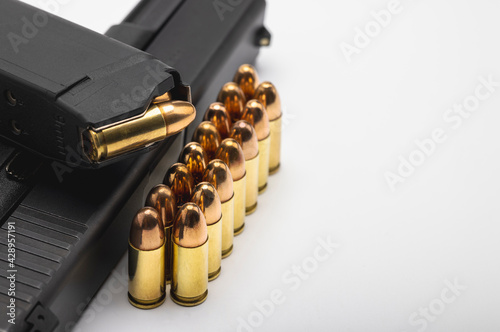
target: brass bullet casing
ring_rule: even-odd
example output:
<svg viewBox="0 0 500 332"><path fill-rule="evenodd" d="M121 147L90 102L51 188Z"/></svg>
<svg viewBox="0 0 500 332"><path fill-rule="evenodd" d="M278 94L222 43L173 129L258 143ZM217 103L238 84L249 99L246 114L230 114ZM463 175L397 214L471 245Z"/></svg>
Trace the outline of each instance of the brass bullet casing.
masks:
<svg viewBox="0 0 500 332"><path fill-rule="evenodd" d="M213 123L209 121L202 121L197 128L193 134L192 141L199 143L205 151L207 155L209 161L215 158L215 153L221 142L221 138L219 133L217 129Z"/></svg>
<svg viewBox="0 0 500 332"><path fill-rule="evenodd" d="M173 250L171 238L171 233L173 224L177 210L177 203L173 191L167 186L163 184L159 184L151 189L146 198L145 205L154 208L159 213L165 232L165 283L170 285L172 276L172 252Z"/></svg>
<svg viewBox="0 0 500 332"><path fill-rule="evenodd" d="M196 142L189 142L183 149L181 153L179 158L179 162L185 164L193 177L196 184L202 181L204 172L208 161L208 157L202 146Z"/></svg>
<svg viewBox="0 0 500 332"><path fill-rule="evenodd" d="M207 223L208 241L208 280L211 281L215 279L220 275L221 271L222 233L222 221L221 202L217 191L213 185L207 182L200 182L195 188L191 201L199 207L203 214Z"/></svg>
<svg viewBox="0 0 500 332"><path fill-rule="evenodd" d="M269 167L270 147L271 141L269 121L268 116L261 102L254 99L253 100L248 101L244 112L242 118L253 126L257 135L259 152L258 189L259 194L263 193L267 189L267 185L269 172Z"/></svg>
<svg viewBox="0 0 500 332"><path fill-rule="evenodd" d="M234 202L234 235L240 234L244 229L245 224L246 200L246 178L245 157L242 149L238 142L231 138L229 138L222 141L222 142L216 153L216 158L222 160L228 167L233 180Z"/></svg>
<svg viewBox="0 0 500 332"><path fill-rule="evenodd" d="M177 101L167 101L157 104L153 103L141 116L98 129L91 128L84 132L83 136L85 140L89 142L89 148L85 149L85 153L91 162L100 162L131 151L138 150L167 137L178 133L188 126L194 119L196 115L195 107L189 102L175 100Z"/></svg>
<svg viewBox="0 0 500 332"><path fill-rule="evenodd" d="M270 150L269 173L270 175L276 173L280 167L281 143L282 120L281 99L274 85L269 82L264 82L260 84L255 93L254 98L260 101L264 106L269 117L271 138Z"/></svg>
<svg viewBox="0 0 500 332"><path fill-rule="evenodd" d="M232 122L238 121L241 117L244 110L244 105L246 102L245 96L243 92L237 83L232 82L228 82L221 89L217 98L217 102L221 102L225 106L226 110L230 116Z"/></svg>
<svg viewBox="0 0 500 332"><path fill-rule="evenodd" d="M259 84L259 80L258 75L256 69L252 65L248 64L244 64L240 66L235 74L233 81L239 85L244 94L247 102L252 99L257 88Z"/></svg>
<svg viewBox="0 0 500 332"><path fill-rule="evenodd" d="M227 257L233 252L234 224L234 197L232 176L228 166L223 161L218 159L213 159L207 166L203 180L213 185L217 191L221 202L222 220L221 219L222 227L221 253L223 259Z"/></svg>
<svg viewBox="0 0 500 332"><path fill-rule="evenodd" d="M165 237L164 228L158 212L154 209L150 207L145 207L138 211L132 223L129 238L128 271L129 276L128 291L128 298L130 303L134 306L143 309L151 309L157 307L163 303L165 299L165 273L164 268L165 256Z"/></svg>
<svg viewBox="0 0 500 332"><path fill-rule="evenodd" d="M213 123L217 129L222 139L228 138L230 133L230 127L231 121L230 116L227 111L224 105L220 102L212 103L206 111L204 118L205 121L209 121Z"/></svg>
<svg viewBox="0 0 500 332"><path fill-rule="evenodd" d="M240 120L233 125L231 132L231 137L239 143L243 151L245 157L246 179L246 215L252 214L256 210L259 185L259 173L258 175L259 167L259 147L256 133L253 127L246 121Z"/></svg>
<svg viewBox="0 0 500 332"><path fill-rule="evenodd" d="M208 294L208 258L209 254L207 226L205 218L199 207L193 203L185 203L178 211L173 227L172 241L173 243L173 275L170 296L175 303L185 306L194 306L204 302Z"/></svg>
<svg viewBox="0 0 500 332"><path fill-rule="evenodd" d="M175 163L168 169L163 181L163 184L169 186L174 194L176 199L176 203L178 208L184 204L190 201L191 196L194 188L194 179L192 175L186 165L181 163Z"/></svg>

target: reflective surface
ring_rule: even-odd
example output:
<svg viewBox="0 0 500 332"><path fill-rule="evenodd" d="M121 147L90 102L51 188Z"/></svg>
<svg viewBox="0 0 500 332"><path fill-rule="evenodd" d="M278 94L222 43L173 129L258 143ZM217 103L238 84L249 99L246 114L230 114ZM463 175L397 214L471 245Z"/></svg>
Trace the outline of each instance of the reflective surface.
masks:
<svg viewBox="0 0 500 332"><path fill-rule="evenodd" d="M223 103L227 111L231 118L231 121L234 122L240 119L244 109L244 105L246 101L244 94L239 85L233 82L229 82L224 85L219 93L217 101Z"/></svg>
<svg viewBox="0 0 500 332"><path fill-rule="evenodd" d="M209 121L213 123L217 129L222 139L229 138L231 120L229 115L224 105L219 102L215 102L210 105L206 112L204 116L204 121Z"/></svg>
<svg viewBox="0 0 500 332"><path fill-rule="evenodd" d="M183 149L181 153L179 158L179 162L184 163L190 172L194 179L195 183L198 183L202 181L203 176L206 166L208 162L208 157L204 149L199 143L195 142L189 142Z"/></svg>
<svg viewBox="0 0 500 332"><path fill-rule="evenodd" d="M254 127L257 137L259 141L266 139L270 134L270 130L269 119L264 107L262 103L255 99L251 99L253 100L248 101L245 107L245 110L241 119L244 120Z"/></svg>
<svg viewBox="0 0 500 332"><path fill-rule="evenodd" d="M234 76L233 81L239 85L244 94L247 101L253 98L256 89L259 84L259 80L258 75L256 69L252 65L248 64L242 64L238 69Z"/></svg>
<svg viewBox="0 0 500 332"><path fill-rule="evenodd" d="M175 196L178 208L184 204L184 203L189 202L192 192L194 188L194 179L190 172L185 164L180 163L176 163L169 168L164 178L163 183L169 186L173 192Z"/></svg>
<svg viewBox="0 0 500 332"><path fill-rule="evenodd" d="M231 130L231 138L235 139L240 145L243 151L246 160L254 159L258 154L258 142L256 133L252 126L248 122L241 120L236 122L233 126Z"/></svg>
<svg viewBox="0 0 500 332"><path fill-rule="evenodd" d="M282 111L282 107L280 97L277 90L274 85L270 82L262 82L258 87L254 95L254 98L261 102L264 106L269 117L269 120L272 121L277 119L281 117Z"/></svg>
<svg viewBox="0 0 500 332"><path fill-rule="evenodd" d="M167 186L163 184L159 184L151 189L151 190L147 196L145 204L147 206L152 207L159 213L162 223L164 227L168 227L172 225L177 211L177 204L175 196L172 190Z"/></svg>
<svg viewBox="0 0 500 332"><path fill-rule="evenodd" d="M206 181L212 184L218 192L221 202L225 202L229 200L233 197L233 182L231 173L228 166L220 159L214 159L208 164L203 177L203 181Z"/></svg>
<svg viewBox="0 0 500 332"><path fill-rule="evenodd" d="M209 121L205 121L199 124L199 125L193 134L192 141L197 142L202 146L206 153L209 161L215 158L215 153L221 142L221 137L217 129L213 123Z"/></svg>
<svg viewBox="0 0 500 332"><path fill-rule="evenodd" d="M234 182L242 178L245 174L245 156L241 147L239 143L235 139L230 138L223 140L220 146L216 151L215 158L223 161L229 168Z"/></svg>
<svg viewBox="0 0 500 332"><path fill-rule="evenodd" d="M207 225L213 224L220 220L221 216L221 202L219 196L215 187L211 184L207 182L202 182L197 185L194 190L191 200L194 203L199 207L203 214L206 220Z"/></svg>
<svg viewBox="0 0 500 332"><path fill-rule="evenodd" d="M148 251L157 249L163 246L165 237L163 224L162 224L159 213L154 209L150 207L145 207L137 212L132 222L129 237L129 241L132 246L139 250Z"/></svg>
<svg viewBox="0 0 500 332"><path fill-rule="evenodd" d="M207 226L205 218L200 208L195 203L185 203L179 210L175 219L173 227L173 242L180 246L187 248L194 248L201 245L207 241Z"/></svg>

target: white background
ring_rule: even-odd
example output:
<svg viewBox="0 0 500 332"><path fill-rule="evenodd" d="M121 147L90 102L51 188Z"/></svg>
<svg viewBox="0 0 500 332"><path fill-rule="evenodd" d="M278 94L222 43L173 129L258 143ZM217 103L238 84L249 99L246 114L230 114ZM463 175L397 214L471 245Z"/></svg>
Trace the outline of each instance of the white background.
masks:
<svg viewBox="0 0 500 332"><path fill-rule="evenodd" d="M79 331L263 331L500 331L500 258L499 196L500 183L499 132L500 85L458 126L444 120L447 110L467 99L470 103L482 76L500 82L499 2L487 0L401 0L399 13L365 45L348 62L340 47L343 42L355 45L356 28L375 27L370 12L387 8L389 1L314 1L270 0L265 23L273 34L272 46L262 51L256 63L261 79L275 82L283 100L284 123L281 171L270 178L267 192L260 196L258 211L247 218L245 232L236 238L234 253L223 261L221 277L209 284L209 298L199 307L187 308L176 305L168 298L161 307L148 311L137 310L127 302L126 261L122 260L75 328ZM65 3L51 10L59 15L100 32L121 21L137 1L59 0ZM385 179L386 171L398 174L399 158L422 157L414 140L424 141L439 127L446 137L415 170L392 190ZM339 245L323 262L313 258L319 239L329 239ZM255 303L268 303L274 292L282 292L281 302L261 314ZM294 266L306 269L305 280L292 279ZM464 286L454 294L446 281ZM424 318L418 310L430 307L428 317ZM41 7L50 1L33 1Z"/></svg>

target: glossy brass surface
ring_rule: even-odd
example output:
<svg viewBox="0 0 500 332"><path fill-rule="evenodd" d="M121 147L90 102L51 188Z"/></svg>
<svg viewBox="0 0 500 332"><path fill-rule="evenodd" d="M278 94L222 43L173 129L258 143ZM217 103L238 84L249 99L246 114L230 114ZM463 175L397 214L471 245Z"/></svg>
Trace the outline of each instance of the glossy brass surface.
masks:
<svg viewBox="0 0 500 332"><path fill-rule="evenodd" d="M171 284L172 266L172 248L171 233L172 227L177 210L177 204L174 193L172 191L169 187L163 184L159 184L151 189L146 199L145 206L153 207L160 215L165 232L165 280L166 284Z"/></svg>
<svg viewBox="0 0 500 332"><path fill-rule="evenodd" d="M243 112L246 101L245 95L237 83L232 82L228 82L221 89L217 98L217 102L221 102L225 106L226 110L230 116L232 122L238 121L240 119Z"/></svg>
<svg viewBox="0 0 500 332"><path fill-rule="evenodd" d="M196 115L195 107L191 103L184 101L168 101L157 104L151 104L149 108L141 116L98 129L92 128L83 133L84 140L90 144L83 150L91 162L100 162L110 158L143 148L153 143L164 139L181 131L189 125L194 119Z"/></svg>
<svg viewBox="0 0 500 332"><path fill-rule="evenodd" d="M219 102L214 102L216 103L212 103L206 111L204 118L205 121L209 121L213 123L217 129L222 139L228 138L230 130L231 124L231 118L223 104Z"/></svg>
<svg viewBox="0 0 500 332"><path fill-rule="evenodd" d="M193 177L196 184L202 181L204 172L208 161L208 157L204 149L199 143L195 142L189 142L183 149L179 157L179 162L185 164Z"/></svg>
<svg viewBox="0 0 500 332"><path fill-rule="evenodd" d="M208 234L207 226L205 218L200 208L195 203L185 203L179 210L175 219L172 232L173 250L173 271L170 295L173 301L179 305L188 306L195 306L205 301L208 293L208 265L209 257Z"/></svg>
<svg viewBox="0 0 500 332"><path fill-rule="evenodd" d="M260 84L255 93L254 98L260 101L264 106L268 115L270 123L271 140L270 147L270 151L269 174L274 174L280 169L281 149L282 117L282 107L280 97L274 85L269 82L264 82Z"/></svg>
<svg viewBox="0 0 500 332"><path fill-rule="evenodd" d="M246 215L252 214L257 209L257 200L259 188L259 155L258 142L255 130L249 123L243 120L239 120L233 126L231 132L231 137L237 141L242 148L245 157L246 179Z"/></svg>
<svg viewBox="0 0 500 332"><path fill-rule="evenodd" d="M221 138L219 133L217 129L213 123L209 121L205 121L199 124L199 125L193 134L192 141L197 142L202 146L206 153L209 161L215 158L215 153L221 142Z"/></svg>
<svg viewBox="0 0 500 332"><path fill-rule="evenodd" d="M136 215L132 223L129 239L128 264L129 283L128 284L128 298L130 303L134 306L143 309L151 309L157 307L163 303L165 299L165 271L164 267L165 257L165 237L163 224L160 219L160 215L152 207L144 207Z"/></svg>
<svg viewBox="0 0 500 332"><path fill-rule="evenodd" d="M178 208L184 204L184 203L189 202L195 185L193 177L189 171L186 165L181 163L175 163L168 169L163 181L163 184L169 186L174 194L176 199L176 203Z"/></svg>
<svg viewBox="0 0 500 332"><path fill-rule="evenodd" d="M239 85L244 94L247 101L253 98L255 91L259 84L259 80L258 75L256 69L252 65L248 64L242 64L238 69L234 76L233 81Z"/></svg>

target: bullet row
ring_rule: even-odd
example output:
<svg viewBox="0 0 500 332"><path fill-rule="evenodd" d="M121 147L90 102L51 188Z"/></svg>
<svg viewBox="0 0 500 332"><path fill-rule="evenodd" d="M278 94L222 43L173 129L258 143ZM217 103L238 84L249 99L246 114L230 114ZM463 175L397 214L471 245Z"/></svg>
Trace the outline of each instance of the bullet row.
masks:
<svg viewBox="0 0 500 332"><path fill-rule="evenodd" d="M145 207L138 211L132 222L129 239L128 267L129 271L129 302L136 307L144 309L154 308L164 303L166 284L171 284L170 296L175 303L185 306L194 306L204 302L208 294L208 282L217 278L221 272L221 260L231 254L233 249L233 237L244 231L245 217L257 209L257 196L266 190L268 175L277 172L280 166L281 126L281 102L276 89L271 82L260 83L256 70L250 65L241 65L235 75L233 81L225 84L220 91L216 102L211 104L204 115L204 121L196 128L191 142L184 147L177 162L166 171L163 183L152 188L146 198Z"/></svg>

